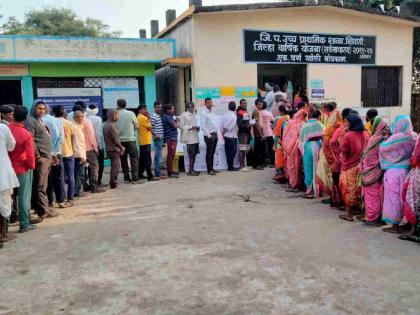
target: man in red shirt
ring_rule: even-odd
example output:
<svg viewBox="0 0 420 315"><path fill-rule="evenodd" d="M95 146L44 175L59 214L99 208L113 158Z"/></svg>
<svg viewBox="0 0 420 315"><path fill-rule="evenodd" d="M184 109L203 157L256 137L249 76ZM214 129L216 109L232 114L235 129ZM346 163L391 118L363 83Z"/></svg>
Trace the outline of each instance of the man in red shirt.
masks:
<svg viewBox="0 0 420 315"><path fill-rule="evenodd" d="M19 183L18 194L18 203L20 227L20 233L27 232L36 228L36 226L30 224L30 214L32 186L33 171L35 168L35 152L33 139L31 133L25 128L24 124L28 115L28 110L22 106L16 106L13 114L15 122L10 123L9 126L12 134L16 140L16 145L14 150L9 153L9 156L14 170L18 178Z"/></svg>

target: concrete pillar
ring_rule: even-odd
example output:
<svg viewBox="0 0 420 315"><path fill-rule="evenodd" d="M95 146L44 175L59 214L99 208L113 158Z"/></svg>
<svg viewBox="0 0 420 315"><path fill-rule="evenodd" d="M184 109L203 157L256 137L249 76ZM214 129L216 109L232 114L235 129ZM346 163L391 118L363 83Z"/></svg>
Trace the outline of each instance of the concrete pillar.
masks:
<svg viewBox="0 0 420 315"><path fill-rule="evenodd" d="M193 5L197 7L202 6L202 0L189 0L189 6L192 6Z"/></svg>
<svg viewBox="0 0 420 315"><path fill-rule="evenodd" d="M32 103L34 99L34 94L32 81L32 77L30 76L24 76L21 81L22 87L22 91L23 105L29 109L32 107Z"/></svg>
<svg viewBox="0 0 420 315"><path fill-rule="evenodd" d="M140 29L139 32L139 38L144 39L146 39L147 38L146 31L145 29Z"/></svg>
<svg viewBox="0 0 420 315"><path fill-rule="evenodd" d="M168 9L166 12L166 26L167 26L171 23L176 19L176 10Z"/></svg>
<svg viewBox="0 0 420 315"><path fill-rule="evenodd" d="M159 21L157 20L151 20L151 36L152 38L156 36L159 32Z"/></svg>

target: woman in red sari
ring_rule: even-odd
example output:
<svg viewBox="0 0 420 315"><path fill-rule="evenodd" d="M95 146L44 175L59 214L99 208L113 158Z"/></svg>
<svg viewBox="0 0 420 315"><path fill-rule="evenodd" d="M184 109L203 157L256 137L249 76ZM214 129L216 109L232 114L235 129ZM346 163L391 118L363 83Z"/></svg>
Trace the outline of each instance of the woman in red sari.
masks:
<svg viewBox="0 0 420 315"><path fill-rule="evenodd" d="M307 112L305 109L301 109L288 122L286 129L284 133L283 142L283 146L285 153L287 157L286 162L286 166L287 172L289 179L289 183L291 187L290 192L299 192L299 187L303 179L301 173L302 175L302 157L300 153L298 148L301 129L307 117Z"/></svg>
<svg viewBox="0 0 420 315"><path fill-rule="evenodd" d="M340 187L345 205L346 205L346 214L338 216L341 219L354 222L353 211L360 209L360 188L358 184L359 165L363 152L366 147L369 137L369 133L365 130L364 125L360 117L356 112L352 113L346 118L345 123L348 127L348 131L344 136L341 142L341 162Z"/></svg>
<svg viewBox="0 0 420 315"><path fill-rule="evenodd" d="M410 164L412 168L407 178L404 188L403 193L404 211L404 215L411 226L411 231L407 235L403 235L399 237L401 239L415 242L420 243L420 137L419 135L417 142L413 155L410 161Z"/></svg>

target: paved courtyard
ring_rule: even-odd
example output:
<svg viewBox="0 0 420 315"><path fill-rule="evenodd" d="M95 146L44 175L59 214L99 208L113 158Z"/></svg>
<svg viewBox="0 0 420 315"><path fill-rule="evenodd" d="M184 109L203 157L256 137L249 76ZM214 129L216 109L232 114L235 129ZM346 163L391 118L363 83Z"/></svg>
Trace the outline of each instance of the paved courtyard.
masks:
<svg viewBox="0 0 420 315"><path fill-rule="evenodd" d="M214 177L203 175L196 178L186 177L134 186L122 185L120 189L102 194L90 195L77 203L77 207L63 210L60 217L46 221L35 231L20 236L0 250L0 314L300 314L420 314L420 246L398 240L395 236L384 233L379 229L371 229L338 220L337 213L315 200L305 200L285 192L271 182L272 170L244 173L222 173Z"/></svg>

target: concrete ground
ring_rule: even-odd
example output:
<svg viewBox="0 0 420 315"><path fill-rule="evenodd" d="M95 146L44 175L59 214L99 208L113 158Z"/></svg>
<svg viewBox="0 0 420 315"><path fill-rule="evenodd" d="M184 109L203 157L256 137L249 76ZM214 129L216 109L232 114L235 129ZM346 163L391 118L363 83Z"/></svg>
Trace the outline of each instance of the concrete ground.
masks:
<svg viewBox="0 0 420 315"><path fill-rule="evenodd" d="M244 173L221 173L214 177L205 175L195 178L185 177L140 185L122 185L120 189L86 197L78 202L75 208L63 210L60 217L46 221L35 231L20 236L0 250L0 314L300 314L420 314L420 246L398 240L396 236L384 233L379 229L371 229L339 220L336 212L316 201L298 198L281 190L271 182L272 170Z"/></svg>

